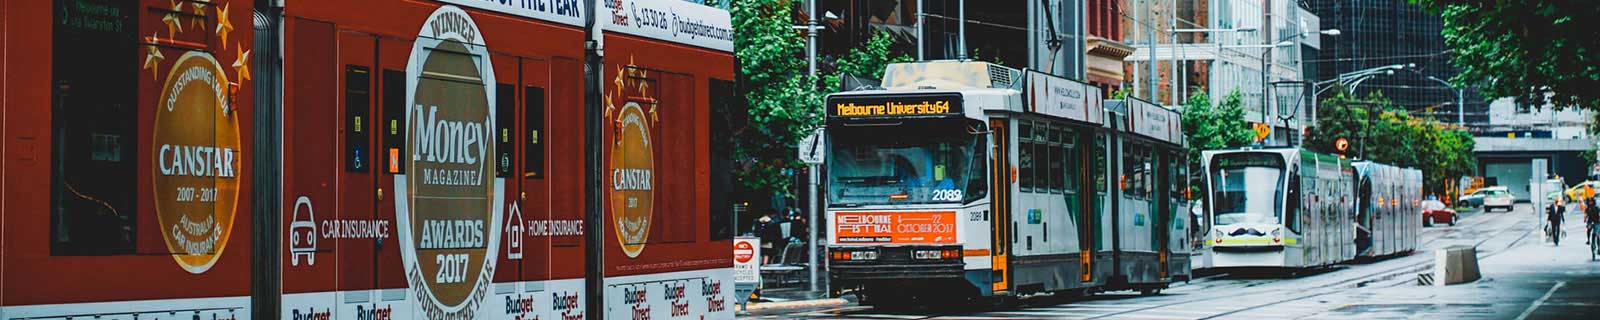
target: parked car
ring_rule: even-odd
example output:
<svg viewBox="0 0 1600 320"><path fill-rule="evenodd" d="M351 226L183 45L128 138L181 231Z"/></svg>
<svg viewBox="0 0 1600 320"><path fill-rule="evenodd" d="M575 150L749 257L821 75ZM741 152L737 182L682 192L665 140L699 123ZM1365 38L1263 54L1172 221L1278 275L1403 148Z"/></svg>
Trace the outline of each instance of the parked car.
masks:
<svg viewBox="0 0 1600 320"><path fill-rule="evenodd" d="M1581 201L1590 197L1590 195L1585 191L1585 187L1600 190L1600 181L1586 181L1566 189L1564 193L1566 202Z"/></svg>
<svg viewBox="0 0 1600 320"><path fill-rule="evenodd" d="M1515 199L1514 195L1505 187L1501 186L1482 188L1477 193L1483 193L1481 202L1485 212L1489 212L1497 208L1501 208L1508 212L1512 210Z"/></svg>
<svg viewBox="0 0 1600 320"><path fill-rule="evenodd" d="M1438 223L1445 223L1451 226L1455 226L1459 218L1457 212L1439 201L1435 200L1426 200L1421 203L1422 207L1422 215L1425 226L1431 226Z"/></svg>
<svg viewBox="0 0 1600 320"><path fill-rule="evenodd" d="M1456 203L1459 206L1473 208L1481 207L1483 203L1484 190L1481 189L1459 197Z"/></svg>

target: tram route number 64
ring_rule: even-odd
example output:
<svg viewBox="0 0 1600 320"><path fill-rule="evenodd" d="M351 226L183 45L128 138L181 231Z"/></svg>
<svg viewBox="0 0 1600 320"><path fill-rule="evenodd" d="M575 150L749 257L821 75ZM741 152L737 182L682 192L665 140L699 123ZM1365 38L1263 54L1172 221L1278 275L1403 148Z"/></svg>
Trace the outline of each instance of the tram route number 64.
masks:
<svg viewBox="0 0 1600 320"><path fill-rule="evenodd" d="M435 283L460 283L465 281L466 277L466 270L468 266L469 256L463 252L459 254L436 254L436 262L439 266L436 275Z"/></svg>

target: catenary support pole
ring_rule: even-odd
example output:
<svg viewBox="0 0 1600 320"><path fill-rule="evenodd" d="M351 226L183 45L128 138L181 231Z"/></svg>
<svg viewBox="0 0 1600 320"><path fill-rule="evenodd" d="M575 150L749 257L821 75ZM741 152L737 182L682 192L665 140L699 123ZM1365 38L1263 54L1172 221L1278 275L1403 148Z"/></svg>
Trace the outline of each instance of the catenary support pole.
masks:
<svg viewBox="0 0 1600 320"><path fill-rule="evenodd" d="M809 216L807 222L808 239L811 240L807 243L808 251L808 262L810 291L814 293L819 292L819 280L818 247L821 243L818 238L818 220L819 216L818 212L817 195L819 191L819 180L821 176L819 172L820 165L812 164L808 167L809 177L809 188L807 203Z"/></svg>
<svg viewBox="0 0 1600 320"><path fill-rule="evenodd" d="M958 45L957 60L966 60L968 57L968 53L966 43L966 27L967 21L965 18L965 13L966 9L964 0L958 0Z"/></svg>
<svg viewBox="0 0 1600 320"><path fill-rule="evenodd" d="M807 61L808 65L808 75L817 76L816 58L817 56L817 39L818 35L817 28L817 24L816 5L814 0L806 0L806 13L808 17L807 25L808 47ZM817 85L813 82L813 86Z"/></svg>
<svg viewBox="0 0 1600 320"><path fill-rule="evenodd" d="M605 319L604 282L604 246L603 197L600 191L602 187L602 134L604 126L602 116L601 92L602 84L603 34L596 16L600 3L595 0L585 0L585 33L584 104L584 132L585 164L584 169L585 227L585 294L586 316L591 319Z"/></svg>
<svg viewBox="0 0 1600 320"><path fill-rule="evenodd" d="M924 27L924 13L923 0L917 0L916 5L916 18L915 22L917 35L916 36L916 43L917 47L916 52L917 56L916 57L918 61L926 60L925 54L924 41L925 36Z"/></svg>

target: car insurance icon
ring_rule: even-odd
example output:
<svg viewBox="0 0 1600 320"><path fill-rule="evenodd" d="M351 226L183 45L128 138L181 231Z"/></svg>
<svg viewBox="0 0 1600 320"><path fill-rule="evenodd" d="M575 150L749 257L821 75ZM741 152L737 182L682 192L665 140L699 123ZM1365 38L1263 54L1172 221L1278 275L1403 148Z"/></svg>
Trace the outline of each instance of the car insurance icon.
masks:
<svg viewBox="0 0 1600 320"><path fill-rule="evenodd" d="M288 234L290 240L291 264L297 267L302 256L307 260L307 265L314 265L316 248L317 233L312 203L308 196L300 196L296 201Z"/></svg>

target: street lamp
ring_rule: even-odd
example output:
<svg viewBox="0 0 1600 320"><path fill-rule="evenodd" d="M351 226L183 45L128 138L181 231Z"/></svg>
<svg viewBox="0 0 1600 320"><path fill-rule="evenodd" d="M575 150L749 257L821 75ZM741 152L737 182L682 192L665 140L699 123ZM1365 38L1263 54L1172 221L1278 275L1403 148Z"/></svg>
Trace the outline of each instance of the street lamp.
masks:
<svg viewBox="0 0 1600 320"><path fill-rule="evenodd" d="M1456 103L1457 107L1458 123L1459 126L1464 126L1464 88L1456 88L1456 93L1457 99ZM1454 87L1451 83L1433 76L1426 76L1427 79L1440 83L1448 87Z"/></svg>

